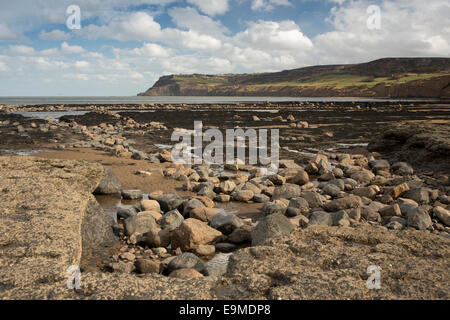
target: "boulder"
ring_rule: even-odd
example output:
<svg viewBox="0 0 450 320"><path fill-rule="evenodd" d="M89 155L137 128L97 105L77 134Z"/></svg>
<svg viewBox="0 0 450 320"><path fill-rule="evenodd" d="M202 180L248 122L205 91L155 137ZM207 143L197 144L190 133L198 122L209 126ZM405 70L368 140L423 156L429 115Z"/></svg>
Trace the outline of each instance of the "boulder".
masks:
<svg viewBox="0 0 450 320"><path fill-rule="evenodd" d="M276 189L275 190L273 194L272 199L272 200L285 199L290 199L294 198L299 197L301 193L301 189L299 185L295 184L286 184Z"/></svg>
<svg viewBox="0 0 450 320"><path fill-rule="evenodd" d="M355 195L351 195L343 198L336 199L325 204L323 207L326 211L331 212L336 212L342 210L354 208L362 205L362 202L360 197Z"/></svg>
<svg viewBox="0 0 450 320"><path fill-rule="evenodd" d="M117 194L120 193L121 189L121 184L120 182L114 173L111 169L106 168L105 171L105 176L101 181L97 188L95 189L94 194L103 195L113 194Z"/></svg>
<svg viewBox="0 0 450 320"><path fill-rule="evenodd" d="M165 194L157 198L157 200L159 203L162 211L167 212L171 211L178 208L183 202L183 200L179 195L175 193L170 193L172 194Z"/></svg>
<svg viewBox="0 0 450 320"><path fill-rule="evenodd" d="M308 225L313 225L332 226L333 224L333 220L331 214L327 212L321 211L314 211L310 216Z"/></svg>
<svg viewBox="0 0 450 320"><path fill-rule="evenodd" d="M203 208L206 206L200 200L196 199L191 199L183 203L183 216L185 217L189 217L192 210L198 208Z"/></svg>
<svg viewBox="0 0 450 320"><path fill-rule="evenodd" d="M202 278L203 276L204 275L194 269L189 268L185 268L183 269L179 269L174 271L169 274L169 277L174 278L185 279L191 279Z"/></svg>
<svg viewBox="0 0 450 320"><path fill-rule="evenodd" d="M253 198L254 194L254 192L250 190L240 190L232 193L232 197L234 201L244 202L248 202L249 201Z"/></svg>
<svg viewBox="0 0 450 320"><path fill-rule="evenodd" d="M199 245L210 244L219 241L222 237L222 233L210 227L203 222L197 219L189 218L184 221L177 229L172 232L171 239L171 243L172 249L180 248L183 251L195 250Z"/></svg>
<svg viewBox="0 0 450 320"><path fill-rule="evenodd" d="M267 216L269 215L276 214L284 215L286 211L287 207L277 202L268 202L266 203L265 203L262 209L263 214Z"/></svg>
<svg viewBox="0 0 450 320"><path fill-rule="evenodd" d="M170 245L170 231L166 229L154 228L145 234L145 240L147 244L150 248L158 248L162 247L164 248Z"/></svg>
<svg viewBox="0 0 450 320"><path fill-rule="evenodd" d="M209 208L203 207L201 208L196 208L191 211L189 217L192 218L205 222L211 222L212 219L214 215L218 214L221 210L214 208Z"/></svg>
<svg viewBox="0 0 450 320"><path fill-rule="evenodd" d="M175 210L170 211L165 214L157 221L161 228L170 231L172 231L179 227L184 220L183 216L179 213L179 211L175 209Z"/></svg>
<svg viewBox="0 0 450 320"><path fill-rule="evenodd" d="M407 226L413 227L419 230L425 230L432 226L432 222L430 217L426 210L425 209L421 207L417 207L415 210L408 214L407 219Z"/></svg>
<svg viewBox="0 0 450 320"><path fill-rule="evenodd" d="M303 170L299 170L297 174L292 179L292 181L293 183L301 186L304 185L309 182L309 176L307 172Z"/></svg>
<svg viewBox="0 0 450 320"><path fill-rule="evenodd" d="M301 193L301 197L305 199L308 203L310 208L312 209L319 208L323 206L323 202L319 194L315 192L311 191L304 191Z"/></svg>
<svg viewBox="0 0 450 320"><path fill-rule="evenodd" d="M402 197L413 200L419 204L425 204L429 203L430 199L429 198L429 193L428 189L424 188L413 188L405 193Z"/></svg>
<svg viewBox="0 0 450 320"><path fill-rule="evenodd" d="M141 274L145 274L156 273L156 274L160 273L161 269L161 264L158 262L148 259L139 259L135 261L135 265L137 272Z"/></svg>
<svg viewBox="0 0 450 320"><path fill-rule="evenodd" d="M158 228L158 226L153 216L149 215L137 215L126 219L124 222L125 232L127 236L130 236L135 233L145 234L146 233L153 229Z"/></svg>
<svg viewBox="0 0 450 320"><path fill-rule="evenodd" d="M450 226L450 212L444 208L437 206L438 207L434 207L433 212L436 217L447 226Z"/></svg>
<svg viewBox="0 0 450 320"><path fill-rule="evenodd" d="M140 204L142 212L143 211L151 211L160 212L160 207L159 203L155 200L141 200Z"/></svg>
<svg viewBox="0 0 450 320"><path fill-rule="evenodd" d="M294 230L294 226L292 224L289 219L282 215L276 213L268 216L258 223L251 233L252 239L252 245L255 246L261 245L267 240L271 238L286 236L290 234Z"/></svg>
<svg viewBox="0 0 450 320"><path fill-rule="evenodd" d="M354 173L351 176L352 179L360 183L367 184L371 182L375 177L375 176L372 172L368 171L358 171Z"/></svg>
<svg viewBox="0 0 450 320"><path fill-rule="evenodd" d="M404 162L397 162L392 165L392 170L397 174L403 176L413 175L414 174L414 170L408 163Z"/></svg>
<svg viewBox="0 0 450 320"><path fill-rule="evenodd" d="M138 200L143 198L143 194L141 190L122 190L121 194L123 199L126 200Z"/></svg>
<svg viewBox="0 0 450 320"><path fill-rule="evenodd" d="M233 231L241 227L243 224L242 220L232 213L222 212L220 212L212 217L211 224L212 227L227 235L231 234Z"/></svg>
<svg viewBox="0 0 450 320"><path fill-rule="evenodd" d="M167 273L170 274L174 271L176 270L185 269L193 269L201 273L204 273L206 269L205 270L205 265L200 258L198 258L195 254L191 253L184 253L171 260L171 261L167 267Z"/></svg>
<svg viewBox="0 0 450 320"><path fill-rule="evenodd" d="M347 214L345 210L342 210L331 214L332 220L332 225L335 226L349 226L350 224L350 218L348 214Z"/></svg>
<svg viewBox="0 0 450 320"><path fill-rule="evenodd" d="M292 198L289 203L288 208L289 209L290 208L295 209L295 212L299 213L294 216L296 216L300 214L306 216L308 216L310 210L309 205L309 203L305 199L301 197L296 197L298 198Z"/></svg>
<svg viewBox="0 0 450 320"><path fill-rule="evenodd" d="M227 240L232 243L235 244L251 243L252 239L251 230L252 232L252 227L247 225L244 225L239 228L234 230L228 237Z"/></svg>

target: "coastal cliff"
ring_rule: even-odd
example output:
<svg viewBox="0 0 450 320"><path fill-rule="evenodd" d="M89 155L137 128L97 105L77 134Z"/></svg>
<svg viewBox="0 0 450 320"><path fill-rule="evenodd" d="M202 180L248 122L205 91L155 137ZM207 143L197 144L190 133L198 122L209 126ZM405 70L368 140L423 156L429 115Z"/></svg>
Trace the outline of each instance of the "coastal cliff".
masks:
<svg viewBox="0 0 450 320"><path fill-rule="evenodd" d="M145 96L281 96L304 97L361 97L384 98L445 98L450 96L450 58L387 58L361 64L317 66L303 68L272 73L246 74L202 75L198 74L188 75L170 75L161 77L150 89L138 95Z"/></svg>

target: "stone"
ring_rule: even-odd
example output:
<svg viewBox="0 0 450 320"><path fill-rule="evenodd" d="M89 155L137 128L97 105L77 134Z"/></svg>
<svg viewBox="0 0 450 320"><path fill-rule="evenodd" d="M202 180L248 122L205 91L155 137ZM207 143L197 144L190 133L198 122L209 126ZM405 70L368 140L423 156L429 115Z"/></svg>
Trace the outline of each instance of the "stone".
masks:
<svg viewBox="0 0 450 320"><path fill-rule="evenodd" d="M253 198L253 201L257 203L265 203L270 201L270 197L264 194L255 194Z"/></svg>
<svg viewBox="0 0 450 320"><path fill-rule="evenodd" d="M299 197L301 193L301 189L299 185L295 184L286 184L282 186L275 189L274 194L273 192L272 200L285 199L289 199L287 200L294 198Z"/></svg>
<svg viewBox="0 0 450 320"><path fill-rule="evenodd" d="M122 190L121 194L123 199L126 200L139 200L143 198L143 195L141 190Z"/></svg>
<svg viewBox="0 0 450 320"><path fill-rule="evenodd" d="M399 197L404 193L407 191L411 190L410 189L408 185L409 184L403 183L396 186L391 189L389 194L391 195L393 199L397 199Z"/></svg>
<svg viewBox="0 0 450 320"><path fill-rule="evenodd" d="M309 206L311 209L320 208L323 206L323 202L320 196L316 192L310 191L304 191L301 193L301 197L305 199L308 202Z"/></svg>
<svg viewBox="0 0 450 320"><path fill-rule="evenodd" d="M335 179L335 178L334 174L330 171L326 171L328 172L325 172L321 175L318 177L319 182L320 181L329 181Z"/></svg>
<svg viewBox="0 0 450 320"><path fill-rule="evenodd" d="M250 190L240 190L232 193L232 197L234 201L244 202L248 202L249 201L253 198L254 194L254 192Z"/></svg>
<svg viewBox="0 0 450 320"><path fill-rule="evenodd" d="M192 198L199 200L203 203L203 205L209 208L214 208L215 206L215 204L212 198L207 197L203 196L195 196Z"/></svg>
<svg viewBox="0 0 450 320"><path fill-rule="evenodd" d="M286 183L286 178L280 175L276 174L272 175L267 178L275 185L284 185L282 184Z"/></svg>
<svg viewBox="0 0 450 320"><path fill-rule="evenodd" d="M361 217L361 208L359 207L355 208L354 208L348 211L348 214L350 218L358 222L360 221Z"/></svg>
<svg viewBox="0 0 450 320"><path fill-rule="evenodd" d="M387 206L383 208L382 208L378 211L382 217L389 216L401 216L401 212L400 207L398 204L394 204L392 205Z"/></svg>
<svg viewBox="0 0 450 320"><path fill-rule="evenodd" d="M153 216L147 215L143 215L139 216L137 215L131 217L124 220L124 224L125 232L127 236L130 236L135 233L139 233L144 234L148 232L153 229L158 228L158 226Z"/></svg>
<svg viewBox="0 0 450 320"><path fill-rule="evenodd" d="M157 221L161 228L170 231L172 231L179 227L184 220L184 217L180 214L178 210L174 210L170 211L165 214L159 219Z"/></svg>
<svg viewBox="0 0 450 320"><path fill-rule="evenodd" d="M334 184L330 183L328 183L323 189L324 193L332 197L336 197L340 194L341 190L339 187Z"/></svg>
<svg viewBox="0 0 450 320"><path fill-rule="evenodd" d="M432 226L432 223L431 218L425 209L421 207L416 207L415 210L408 214L407 219L407 226L413 227L419 230L425 230Z"/></svg>
<svg viewBox="0 0 450 320"><path fill-rule="evenodd" d="M377 194L377 192L375 188L371 187L363 187L361 188L356 188L353 190L353 194L354 194L361 197L365 197L371 199L373 199Z"/></svg>
<svg viewBox="0 0 450 320"><path fill-rule="evenodd" d="M224 253L229 253L235 251L237 247L235 244L230 243L226 242L221 242L223 243L217 243L215 246L217 251Z"/></svg>
<svg viewBox="0 0 450 320"><path fill-rule="evenodd" d="M132 208L123 208L118 210L117 212L117 216L120 218L126 219L130 217L134 216L138 214L138 210L134 207L130 207Z"/></svg>
<svg viewBox="0 0 450 320"><path fill-rule="evenodd" d="M126 260L130 261L134 261L136 257L135 256L135 255L129 252L125 252L120 255L120 258Z"/></svg>
<svg viewBox="0 0 450 320"><path fill-rule="evenodd" d="M154 228L145 234L145 240L148 246L151 248L167 247L171 243L170 236L170 231L166 229Z"/></svg>
<svg viewBox="0 0 450 320"><path fill-rule="evenodd" d="M309 182L309 176L307 172L303 170L299 170L297 174L292 179L292 181L293 183L301 186L304 185Z"/></svg>
<svg viewBox="0 0 450 320"><path fill-rule="evenodd" d="M179 195L175 193L170 193L172 194L165 194L157 198L157 200L159 203L162 211L164 212L168 212L178 208L183 202L184 201Z"/></svg>
<svg viewBox="0 0 450 320"><path fill-rule="evenodd" d="M197 271L198 272L202 273L206 271L205 266L205 265L200 258L198 258L195 254L191 253L182 253L182 254L176 257L172 260L171 261L167 267L167 273L170 274L174 271L176 270L185 269L193 269Z"/></svg>
<svg viewBox="0 0 450 320"><path fill-rule="evenodd" d="M333 213L331 213L332 221L332 225L335 226L349 226L350 224L349 219L350 221L350 218L348 214L347 214L345 210L343 210Z"/></svg>
<svg viewBox="0 0 450 320"><path fill-rule="evenodd" d="M269 215L276 214L284 215L286 211L287 207L279 203L275 202L266 202L262 208L262 213L267 216Z"/></svg>
<svg viewBox="0 0 450 320"><path fill-rule="evenodd" d="M369 162L369 165L374 172L376 173L380 171L389 171L390 169L390 165L388 161L384 160L373 160Z"/></svg>
<svg viewBox="0 0 450 320"><path fill-rule="evenodd" d="M151 193L148 195L149 199L154 200L158 200L156 199L164 194L163 191L158 190L160 191L155 191Z"/></svg>
<svg viewBox="0 0 450 320"><path fill-rule="evenodd" d="M143 212L139 212L138 215L149 215L153 217L157 222L162 216L160 213L161 212L151 211L141 211Z"/></svg>
<svg viewBox="0 0 450 320"><path fill-rule="evenodd" d="M408 163L404 162L397 162L392 165L392 170L397 174L403 176L413 175L414 174L414 170Z"/></svg>
<svg viewBox="0 0 450 320"><path fill-rule="evenodd" d="M191 279L202 278L203 276L201 273L194 269L189 268L185 268L183 269L179 269L174 271L169 274L169 277L173 278L186 279Z"/></svg>
<svg viewBox="0 0 450 320"><path fill-rule="evenodd" d="M98 186L97 187L94 192L94 194L103 195L116 194L120 193L121 189L121 184L120 182L114 173L111 169L106 168L105 171L105 175Z"/></svg>
<svg viewBox="0 0 450 320"><path fill-rule="evenodd" d="M229 195L218 195L214 197L214 200L215 202L224 203L230 202L231 198L231 196Z"/></svg>
<svg viewBox="0 0 450 320"><path fill-rule="evenodd" d="M221 182L217 188L218 189L217 193L222 193L229 194L235 190L236 186L236 185L233 181L229 180L228 180Z"/></svg>
<svg viewBox="0 0 450 320"><path fill-rule="evenodd" d="M239 228L234 230L228 237L227 240L232 243L235 244L251 243L252 239L251 232L252 231L252 227L247 225L244 225Z"/></svg>
<svg viewBox="0 0 450 320"><path fill-rule="evenodd" d="M143 274L153 274L151 273L159 274L161 270L161 264L158 262L148 259L139 259L135 261L135 266L138 273Z"/></svg>
<svg viewBox="0 0 450 320"><path fill-rule="evenodd" d="M362 202L360 197L355 195L351 195L343 198L339 198L332 201L326 203L323 207L326 211L331 212L336 212L342 210L354 208L362 205Z"/></svg>
<svg viewBox="0 0 450 320"><path fill-rule="evenodd" d="M433 212L436 217L443 223L447 226L450 226L450 212L444 208L440 207L436 206L438 207L434 207Z"/></svg>
<svg viewBox="0 0 450 320"><path fill-rule="evenodd" d="M261 245L267 240L271 238L286 236L290 234L294 229L294 227L288 218L280 214L275 213L268 216L258 223L251 233L252 239L252 246L256 246Z"/></svg>
<svg viewBox="0 0 450 320"><path fill-rule="evenodd" d="M171 237L171 243L172 249L180 248L183 251L195 250L199 245L210 244L219 241L222 237L222 233L210 227L203 222L197 219L189 218L184 221L177 229L172 232Z"/></svg>
<svg viewBox="0 0 450 320"><path fill-rule="evenodd" d="M205 206L200 200L196 199L191 199L187 201L185 201L183 207L183 216L185 217L189 217L192 210L198 208L204 208Z"/></svg>
<svg viewBox="0 0 450 320"><path fill-rule="evenodd" d="M305 228L307 227L309 223L309 219L306 217L302 215L300 215L290 218L289 219L291 223L292 223L294 227L299 228Z"/></svg>
<svg viewBox="0 0 450 320"><path fill-rule="evenodd" d="M377 222L381 222L381 215L374 209L369 206L362 206L361 209L361 216L367 221Z"/></svg>
<svg viewBox="0 0 450 320"><path fill-rule="evenodd" d="M204 207L202 208L196 208L191 211L189 217L192 218L205 222L211 222L212 219L214 215L218 214L221 210L214 208L208 208Z"/></svg>
<svg viewBox="0 0 450 320"><path fill-rule="evenodd" d="M133 263L131 262L126 262L120 261L116 263L112 263L111 266L115 273L116 272L121 273L128 274L134 271L135 268Z"/></svg>
<svg viewBox="0 0 450 320"><path fill-rule="evenodd" d="M306 216L308 216L310 210L309 205L309 204L306 199L305 199L301 197L296 197L298 198L292 198L289 203L288 208L295 208L299 214Z"/></svg>
<svg viewBox="0 0 450 320"><path fill-rule="evenodd" d="M354 173L351 176L352 179L360 183L367 184L371 182L375 177L375 176L372 172L368 171L358 171Z"/></svg>
<svg viewBox="0 0 450 320"><path fill-rule="evenodd" d="M201 245L194 251L198 254L197 255L205 257L210 257L214 255L216 249L214 245Z"/></svg>
<svg viewBox="0 0 450 320"><path fill-rule="evenodd" d="M228 213L224 211L213 216L211 222L211 226L226 235L230 234L235 230L243 226L243 222L237 216L232 213Z"/></svg>
<svg viewBox="0 0 450 320"><path fill-rule="evenodd" d="M143 211L151 211L160 212L160 207L159 203L155 200L141 200L140 204L142 212Z"/></svg>
<svg viewBox="0 0 450 320"><path fill-rule="evenodd" d="M413 200L419 204L425 204L429 203L430 199L429 198L429 193L428 189L424 188L413 188L405 193L402 197Z"/></svg>
<svg viewBox="0 0 450 320"><path fill-rule="evenodd" d="M327 212L321 211L314 211L316 212L312 212L309 218L309 222L308 225L313 225L332 226L333 224L333 220L331 214Z"/></svg>

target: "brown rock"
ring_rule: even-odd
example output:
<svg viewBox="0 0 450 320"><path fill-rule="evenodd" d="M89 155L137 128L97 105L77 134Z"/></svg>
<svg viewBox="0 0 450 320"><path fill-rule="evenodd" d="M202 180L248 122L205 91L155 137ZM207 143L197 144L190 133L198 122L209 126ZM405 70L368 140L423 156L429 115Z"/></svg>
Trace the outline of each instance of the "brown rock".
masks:
<svg viewBox="0 0 450 320"><path fill-rule="evenodd" d="M194 269L179 269L170 273L169 277L175 278L186 279L202 278L203 276L201 273Z"/></svg>
<svg viewBox="0 0 450 320"><path fill-rule="evenodd" d="M171 240L172 249L181 248L182 251L187 251L196 249L200 245L213 243L219 241L222 237L222 233L210 227L203 222L197 219L189 218L184 221L177 229L173 231L172 235Z"/></svg>
<svg viewBox="0 0 450 320"><path fill-rule="evenodd" d="M137 272L142 274L159 273L161 268L160 263L149 259L138 259L140 260L136 260L135 265Z"/></svg>

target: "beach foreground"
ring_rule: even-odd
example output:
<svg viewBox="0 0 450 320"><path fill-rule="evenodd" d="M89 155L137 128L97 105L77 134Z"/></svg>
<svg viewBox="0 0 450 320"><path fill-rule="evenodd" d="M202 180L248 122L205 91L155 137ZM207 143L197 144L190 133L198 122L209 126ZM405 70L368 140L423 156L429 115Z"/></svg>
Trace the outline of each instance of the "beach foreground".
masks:
<svg viewBox="0 0 450 320"><path fill-rule="evenodd" d="M127 106L117 113L118 106L64 106L4 107L0 108L0 189L2 193L0 235L0 298L5 299L448 299L450 295L448 276L450 248L449 174L450 138L449 105L431 103L397 104L308 103L276 105L192 106ZM176 127L192 131L194 120L202 120L206 128L280 129L280 170L268 176L260 167L240 164L182 166L172 163L170 137ZM70 267L80 268L81 287L69 291ZM48 119L24 117L19 113L25 110L47 112ZM55 120L54 110L84 110L86 114L67 114Z"/></svg>

